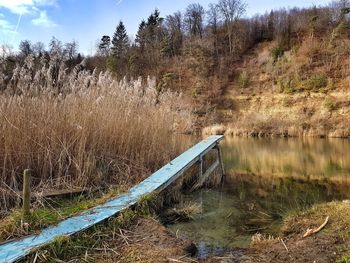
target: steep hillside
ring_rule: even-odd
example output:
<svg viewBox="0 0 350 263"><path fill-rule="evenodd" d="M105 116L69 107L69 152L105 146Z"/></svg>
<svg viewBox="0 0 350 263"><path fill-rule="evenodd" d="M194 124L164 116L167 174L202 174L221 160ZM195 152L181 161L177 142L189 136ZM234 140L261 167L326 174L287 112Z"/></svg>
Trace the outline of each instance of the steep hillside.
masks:
<svg viewBox="0 0 350 263"><path fill-rule="evenodd" d="M234 81L230 82L224 94L221 98L224 105L230 99L229 107L219 107L216 118L217 124L204 129L202 133L223 133L242 136L309 136L329 137L350 137L350 40L342 35L335 36L332 34L331 38L316 38L308 36L287 51L279 50L276 42L267 42L261 43L251 50L231 69L235 76Z"/></svg>

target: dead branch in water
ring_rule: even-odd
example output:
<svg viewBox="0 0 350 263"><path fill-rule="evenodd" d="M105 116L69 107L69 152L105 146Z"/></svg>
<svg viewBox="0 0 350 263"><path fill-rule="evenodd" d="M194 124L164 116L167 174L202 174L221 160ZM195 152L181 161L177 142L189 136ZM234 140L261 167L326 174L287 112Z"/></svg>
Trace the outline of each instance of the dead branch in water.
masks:
<svg viewBox="0 0 350 263"><path fill-rule="evenodd" d="M303 238L305 238L312 235L317 233L323 229L327 224L329 220L329 216L327 216L326 220L324 222L321 226L316 229L307 229L306 233L303 236Z"/></svg>

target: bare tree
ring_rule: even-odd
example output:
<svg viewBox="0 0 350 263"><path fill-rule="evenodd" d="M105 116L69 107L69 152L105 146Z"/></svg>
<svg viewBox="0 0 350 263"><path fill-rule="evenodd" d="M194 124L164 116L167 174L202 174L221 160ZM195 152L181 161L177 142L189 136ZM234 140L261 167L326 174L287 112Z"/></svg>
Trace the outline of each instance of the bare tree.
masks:
<svg viewBox="0 0 350 263"><path fill-rule="evenodd" d="M208 21L211 32L213 36L214 42L214 47L216 54L217 58L219 54L218 45L218 31L220 20L219 6L211 3L210 5L209 3L209 9L207 12Z"/></svg>
<svg viewBox="0 0 350 263"><path fill-rule="evenodd" d="M331 13L331 18L333 23L336 24L340 23L348 17L350 12L350 1L348 0L338 0L330 3L329 6Z"/></svg>
<svg viewBox="0 0 350 263"><path fill-rule="evenodd" d="M65 43L64 48L64 52L67 57L68 60L72 60L77 56L78 48L78 42L74 40L71 42L69 42Z"/></svg>
<svg viewBox="0 0 350 263"><path fill-rule="evenodd" d="M12 55L13 55L13 47L7 44L1 44L0 47L0 61L2 61L2 62L8 57Z"/></svg>
<svg viewBox="0 0 350 263"><path fill-rule="evenodd" d="M240 17L246 12L246 3L245 3L240 0L220 0L218 4L219 10L225 21L225 26L227 33L229 44L229 51L231 56L233 54L234 46L234 40L233 38L235 26Z"/></svg>
<svg viewBox="0 0 350 263"><path fill-rule="evenodd" d="M51 56L54 55L61 57L63 54L63 46L61 41L54 37L53 36L49 43L49 52Z"/></svg>
<svg viewBox="0 0 350 263"><path fill-rule="evenodd" d="M33 51L36 56L42 55L45 51L45 46L43 42L37 41L39 42L36 42L33 46Z"/></svg>
<svg viewBox="0 0 350 263"><path fill-rule="evenodd" d="M172 32L181 32L183 27L182 20L182 15L180 11L179 11L171 15L167 16L165 22L165 24L168 30Z"/></svg>
<svg viewBox="0 0 350 263"><path fill-rule="evenodd" d="M185 20L184 20L188 30L191 36L200 36L202 39L203 29L203 24L205 13L204 7L199 4L190 4L187 8L185 14Z"/></svg>
<svg viewBox="0 0 350 263"><path fill-rule="evenodd" d="M24 58L33 53L33 50L31 42L28 40L24 40L20 42L19 47L19 51L21 56L24 57Z"/></svg>
<svg viewBox="0 0 350 263"><path fill-rule="evenodd" d="M167 32L169 36L169 48L173 56L174 55L180 54L180 52L182 45L183 41L183 37L182 28L183 30L182 16L181 12L177 12L172 15L167 16L165 20L165 24Z"/></svg>

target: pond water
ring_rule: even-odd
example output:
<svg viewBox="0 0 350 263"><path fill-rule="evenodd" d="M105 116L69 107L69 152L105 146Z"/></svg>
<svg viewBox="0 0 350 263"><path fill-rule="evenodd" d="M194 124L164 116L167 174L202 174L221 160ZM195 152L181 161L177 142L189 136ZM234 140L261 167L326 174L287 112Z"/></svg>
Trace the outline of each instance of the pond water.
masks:
<svg viewBox="0 0 350 263"><path fill-rule="evenodd" d="M194 241L198 248L200 257L204 257L208 254L215 254L231 248L247 248L254 234L259 233L266 235L277 235L280 229L283 218L289 214L306 208L313 204L350 198L350 140L332 139L263 139L241 138L226 138L222 146L225 166L227 175L224 184L215 189L203 189L184 196L183 203L191 202L201 206L202 212L194 216L194 220L187 222L181 222L168 226L176 235L188 238Z"/></svg>

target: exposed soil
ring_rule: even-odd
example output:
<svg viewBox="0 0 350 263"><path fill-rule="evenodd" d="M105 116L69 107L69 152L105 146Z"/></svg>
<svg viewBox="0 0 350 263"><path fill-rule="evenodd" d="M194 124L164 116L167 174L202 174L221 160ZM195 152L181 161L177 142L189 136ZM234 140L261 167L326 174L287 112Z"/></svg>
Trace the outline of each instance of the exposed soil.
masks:
<svg viewBox="0 0 350 263"><path fill-rule="evenodd" d="M241 261L242 262L317 262L322 263L335 262L340 252L338 248L339 245L344 245L345 241L338 237L324 236L320 235L303 239L300 235L293 237L287 241L284 241L287 249L283 245L281 240L275 240L253 246L248 253L248 258Z"/></svg>
<svg viewBox="0 0 350 263"><path fill-rule="evenodd" d="M120 230L120 236L112 241L114 244L109 243L109 247L114 247L113 250L118 253L102 253L96 262L193 262L190 255L194 255L196 249L194 245L191 241L176 238L173 234L158 221L152 218L139 218L134 221L128 230Z"/></svg>
<svg viewBox="0 0 350 263"><path fill-rule="evenodd" d="M344 245L344 240L334 237L327 237L319 235L321 236L312 237L304 239L299 236L292 237L288 241L284 240L287 250L281 241L277 239L275 240L260 242L249 249L241 255L237 257L237 253L229 254L222 257L214 257L205 261L206 262L239 262L243 263L270 262L284 262L311 262L324 263L335 262L338 257L340 252L337 247L342 244Z"/></svg>

